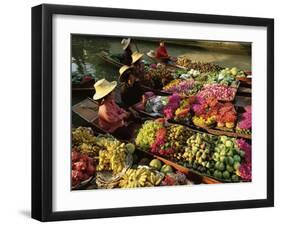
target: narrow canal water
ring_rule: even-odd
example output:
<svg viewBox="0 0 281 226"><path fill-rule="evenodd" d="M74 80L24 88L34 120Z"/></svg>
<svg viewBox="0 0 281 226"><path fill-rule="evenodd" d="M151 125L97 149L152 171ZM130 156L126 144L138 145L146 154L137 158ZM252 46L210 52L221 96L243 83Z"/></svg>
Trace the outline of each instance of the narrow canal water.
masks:
<svg viewBox="0 0 281 226"><path fill-rule="evenodd" d="M170 56L177 56L186 55L192 60L218 64L223 67L236 67L243 70L251 70L251 43L245 43L216 42L208 41L182 40L165 40L167 49ZM86 35L72 35L72 57L74 61L78 59L88 65L83 68L93 73L96 80L103 78L110 80L116 80L118 77L118 68L108 63L97 57L97 53L104 51L114 54L122 53L122 48L120 43L123 38L117 37L96 36ZM155 50L158 45L158 39L133 39L132 47L133 51L137 50L142 53L146 53L150 50ZM73 72L78 69L77 65L73 64ZM143 58L148 61L151 60L146 56Z"/></svg>

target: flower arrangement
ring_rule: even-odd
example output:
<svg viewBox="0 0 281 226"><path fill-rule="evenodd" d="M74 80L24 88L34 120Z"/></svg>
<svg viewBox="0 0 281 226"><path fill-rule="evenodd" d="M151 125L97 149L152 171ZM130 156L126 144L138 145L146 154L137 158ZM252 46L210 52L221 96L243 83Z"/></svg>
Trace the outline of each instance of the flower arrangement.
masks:
<svg viewBox="0 0 281 226"><path fill-rule="evenodd" d="M172 93L184 93L189 90L193 88L194 84L194 80L192 79L188 79L190 80L175 80L166 85L163 89L165 91Z"/></svg>
<svg viewBox="0 0 281 226"><path fill-rule="evenodd" d="M244 179L244 180L251 181L252 177L252 160L251 145L247 143L244 139L238 139L237 142L238 147L245 153L244 157L244 161L242 163L239 168L239 173L240 177Z"/></svg>
<svg viewBox="0 0 281 226"><path fill-rule="evenodd" d="M217 122L218 127L222 127L233 128L237 119L237 113L235 109L233 104L229 102L225 103L222 103L218 102L217 98L213 96L211 96L208 98L203 98L202 96L198 95L197 94L195 102L192 106L192 109L194 113L193 122L193 123L198 126L203 127L211 125Z"/></svg>
<svg viewBox="0 0 281 226"><path fill-rule="evenodd" d="M251 106L247 106L246 108L245 106L245 111L242 115L242 117L239 123L238 122L238 126L240 129L244 129L248 130L251 129L252 125L252 110Z"/></svg>
<svg viewBox="0 0 281 226"><path fill-rule="evenodd" d="M198 96L206 99L215 97L217 100L226 101L232 101L235 96L236 91L237 89L233 87L225 86L227 85L217 84L208 84L204 86L198 94Z"/></svg>
<svg viewBox="0 0 281 226"><path fill-rule="evenodd" d="M168 104L164 107L163 112L166 119L170 119L174 117L176 109L178 108L180 104L181 98L178 94L174 94L170 96L169 96L168 100Z"/></svg>
<svg viewBox="0 0 281 226"><path fill-rule="evenodd" d="M151 152L155 154L168 155L172 154L174 152L172 148L171 147L167 147L167 145L165 145L166 141L167 130L164 126L163 128L161 128L156 132L156 136L155 140L151 146Z"/></svg>

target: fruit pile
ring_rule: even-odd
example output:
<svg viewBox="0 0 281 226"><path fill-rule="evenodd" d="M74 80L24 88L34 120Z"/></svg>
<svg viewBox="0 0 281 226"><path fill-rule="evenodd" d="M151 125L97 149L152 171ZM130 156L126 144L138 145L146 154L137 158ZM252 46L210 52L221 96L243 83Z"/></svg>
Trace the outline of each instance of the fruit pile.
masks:
<svg viewBox="0 0 281 226"><path fill-rule="evenodd" d="M139 131L136 138L135 142L138 147L142 150L148 150L154 142L156 137L156 134L159 129L163 127L163 123L158 121L149 120L145 122L142 127Z"/></svg>
<svg viewBox="0 0 281 226"><path fill-rule="evenodd" d="M192 184L192 182L188 180L188 179L185 174L182 173L176 170L171 166L166 164L162 164L162 162L158 159L153 159L149 162L149 166L153 169L158 171L165 175L160 185L163 186L181 185ZM142 159L141 162L143 162Z"/></svg>
<svg viewBox="0 0 281 226"><path fill-rule="evenodd" d="M184 150L183 154L178 153L178 158L185 166L190 167L202 173L213 177L217 179L221 179L235 182L240 180L240 166L244 160L245 152L239 148L238 143L236 139L223 136L218 137L205 134L197 134L190 137L187 141L187 146Z"/></svg>
<svg viewBox="0 0 281 226"><path fill-rule="evenodd" d="M249 178L249 173L251 166L250 161L250 157L245 158L245 149L247 149L247 156L250 156L251 150L251 146L247 143L231 138L224 136L215 136L204 133L196 133L186 129L186 127L178 125L164 125L157 130L155 140L150 147L147 147L146 151L150 151L156 154L162 155L187 167L192 168L197 171L221 180L234 181L239 181L240 178L245 179ZM157 159L149 165L152 167L162 171L161 166ZM242 144L244 148L240 148L239 144ZM244 165L242 170L239 165Z"/></svg>
<svg viewBox="0 0 281 226"><path fill-rule="evenodd" d="M89 128L83 127L79 127L77 128L73 128L72 131L72 147L76 149L80 152L88 155L92 157L98 156L99 154L100 147L96 144L97 139L96 136L94 136L91 129Z"/></svg>
<svg viewBox="0 0 281 226"><path fill-rule="evenodd" d="M72 165L72 186L75 187L81 184L82 182L87 180L94 175L95 171L95 164L93 158L88 157L86 154L82 154L75 149L73 149L71 153Z"/></svg>
<svg viewBox="0 0 281 226"><path fill-rule="evenodd" d="M145 187L149 187L156 186L160 184L164 176L156 171L154 171L147 167L140 166L139 168L135 169L128 169L124 175L123 174L122 178L119 183L119 187L122 188L130 188Z"/></svg>
<svg viewBox="0 0 281 226"><path fill-rule="evenodd" d="M145 151L149 151L155 154L161 154L159 155L169 156L178 151L186 141L187 138L191 136L194 133L185 127L181 125L177 125L173 124L165 126L161 123L150 120L145 122L143 126L140 130L137 136L136 141L136 145ZM149 136L149 140L143 137L145 133Z"/></svg>
<svg viewBox="0 0 281 226"><path fill-rule="evenodd" d="M168 126L167 127L167 142L173 147L174 153L177 153L181 151L183 146L185 145L187 139L193 135L194 133L193 131L189 130L184 126L180 125L172 124Z"/></svg>
<svg viewBox="0 0 281 226"><path fill-rule="evenodd" d="M99 155L99 163L97 167L97 171L112 171L114 175L115 174L119 173L122 171L126 164L126 157L128 152L133 151L130 149L134 150L134 146L132 144L128 144L122 143L118 140L112 137L101 137L97 140L97 144L100 148Z"/></svg>
<svg viewBox="0 0 281 226"><path fill-rule="evenodd" d="M238 147L237 140L233 138L231 138L224 136L220 136L216 144L216 146L215 151L213 155L213 159L215 163L215 167L210 171L211 173L215 178L228 180L235 181L239 181L239 177L240 171L239 173L240 166L242 162L244 159L245 152Z"/></svg>
<svg viewBox="0 0 281 226"><path fill-rule="evenodd" d="M176 64L184 67L190 69L196 70L200 72L200 73L204 73L214 71L218 71L222 69L219 65L209 63L197 62L192 61L185 56L181 56L183 57L178 57Z"/></svg>
<svg viewBox="0 0 281 226"><path fill-rule="evenodd" d="M150 68L145 77L146 80L150 81L152 86L155 88L161 88L167 84L172 80L173 80L173 76L170 70L169 70L164 66L160 65L155 68Z"/></svg>
<svg viewBox="0 0 281 226"><path fill-rule="evenodd" d="M113 171L113 174L116 174L122 171L125 166L127 153L132 153L134 150L134 145L130 143L123 143L111 136L94 136L90 128L83 127L79 127L72 130L72 147L76 150L82 154L99 159L99 162L96 168L98 172L99 171L107 170L108 171Z"/></svg>
<svg viewBox="0 0 281 226"><path fill-rule="evenodd" d="M214 148L215 137L212 136L207 134L203 134L197 133L192 136L188 139L187 139L183 154L179 152L177 158L183 161L185 164L187 166L197 170L202 173L206 173L206 171L210 166L210 161L212 157L212 151Z"/></svg>

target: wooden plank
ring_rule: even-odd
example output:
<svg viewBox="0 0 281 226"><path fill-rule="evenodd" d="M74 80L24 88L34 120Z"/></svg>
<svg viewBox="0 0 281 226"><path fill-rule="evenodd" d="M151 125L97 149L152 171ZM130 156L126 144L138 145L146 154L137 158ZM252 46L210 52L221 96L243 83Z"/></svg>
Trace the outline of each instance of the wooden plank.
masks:
<svg viewBox="0 0 281 226"><path fill-rule="evenodd" d="M252 105L252 99L251 97L247 97L239 95L236 95L235 102L234 101L235 105L236 106L241 107L245 107L251 105Z"/></svg>
<svg viewBox="0 0 281 226"><path fill-rule="evenodd" d="M77 104L72 107L73 112L74 112L79 115L79 116L85 120L90 123L93 123L98 117L98 104L94 102L94 101L89 98L88 98Z"/></svg>
<svg viewBox="0 0 281 226"><path fill-rule="evenodd" d="M252 93L252 89L249 87L244 87L240 86L238 90L238 94L243 93L247 93L251 94Z"/></svg>

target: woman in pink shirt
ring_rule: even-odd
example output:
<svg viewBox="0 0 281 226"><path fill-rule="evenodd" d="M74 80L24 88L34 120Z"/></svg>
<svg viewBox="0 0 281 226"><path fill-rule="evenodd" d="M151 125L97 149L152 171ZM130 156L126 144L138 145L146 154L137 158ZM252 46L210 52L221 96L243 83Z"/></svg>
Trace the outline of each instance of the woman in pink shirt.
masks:
<svg viewBox="0 0 281 226"><path fill-rule="evenodd" d="M105 131L111 133L113 133L122 128L127 126L126 120L130 115L131 114L118 106L115 101L115 95L114 90L117 84L117 81L109 82L105 79L102 79L98 81L94 85L96 92L93 98L93 99L98 101L99 105L98 118L99 116L99 126Z"/></svg>

